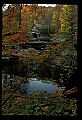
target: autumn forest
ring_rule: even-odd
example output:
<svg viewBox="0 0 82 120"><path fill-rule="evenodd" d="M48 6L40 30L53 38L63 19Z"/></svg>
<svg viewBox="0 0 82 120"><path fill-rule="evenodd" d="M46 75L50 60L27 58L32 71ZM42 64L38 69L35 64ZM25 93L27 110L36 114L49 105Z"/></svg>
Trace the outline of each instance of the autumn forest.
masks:
<svg viewBox="0 0 82 120"><path fill-rule="evenodd" d="M77 41L78 19L78 6L76 5L58 4L54 7L50 6L46 7L47 6L39 6L39 4L9 4L5 10L7 4L3 4L2 7L2 104L2 115L34 115L39 116L37 115L54 116L77 116Z"/></svg>

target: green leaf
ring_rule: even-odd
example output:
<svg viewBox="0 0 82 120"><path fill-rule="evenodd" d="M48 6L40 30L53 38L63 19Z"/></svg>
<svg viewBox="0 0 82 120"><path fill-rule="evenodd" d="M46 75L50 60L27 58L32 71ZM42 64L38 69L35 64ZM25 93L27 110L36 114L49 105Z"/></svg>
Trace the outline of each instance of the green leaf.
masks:
<svg viewBox="0 0 82 120"><path fill-rule="evenodd" d="M69 112L64 112L64 115L69 115Z"/></svg>

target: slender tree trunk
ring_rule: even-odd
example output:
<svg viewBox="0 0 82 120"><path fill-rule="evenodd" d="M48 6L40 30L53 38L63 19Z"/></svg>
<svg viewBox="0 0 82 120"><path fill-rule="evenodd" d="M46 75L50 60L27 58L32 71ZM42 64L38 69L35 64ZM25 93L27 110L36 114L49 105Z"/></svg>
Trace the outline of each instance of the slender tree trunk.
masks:
<svg viewBox="0 0 82 120"><path fill-rule="evenodd" d="M22 4L20 4L20 8L19 19L19 29L21 29L21 16Z"/></svg>

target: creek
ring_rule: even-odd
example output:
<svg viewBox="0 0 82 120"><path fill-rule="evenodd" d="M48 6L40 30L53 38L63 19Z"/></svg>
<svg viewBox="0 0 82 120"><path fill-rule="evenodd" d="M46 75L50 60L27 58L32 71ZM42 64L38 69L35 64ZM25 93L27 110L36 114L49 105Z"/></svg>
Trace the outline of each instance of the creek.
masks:
<svg viewBox="0 0 82 120"><path fill-rule="evenodd" d="M24 84L20 87L20 90L24 93L30 95L33 93L38 92L36 91L42 92L46 92L50 94L51 94L55 91L53 90L62 90L62 87L59 87L56 83L55 85L49 80L45 81L47 80L43 80L35 78L29 78L28 83ZM28 85L27 86L27 84L28 84Z"/></svg>
<svg viewBox="0 0 82 120"><path fill-rule="evenodd" d="M59 86L56 82L53 81L56 79L50 78L49 70L51 69L45 67L46 66L42 66L43 69L42 70L43 73L41 73L37 76L39 77L35 77L32 75L29 77L25 78L26 74L26 70L25 72L26 67L24 66L20 68L20 63L18 66L18 62L16 65L16 63L14 64L10 64L12 65L8 64L4 65L3 63L2 72L2 85L5 80L6 82L12 78L15 79L17 76L22 78L29 79L19 87L19 91L25 94L30 95L35 92L39 91L46 92L50 94L53 94L54 90L63 90L63 87ZM43 71L44 67L46 71L46 74L47 78L44 77L44 75L45 71ZM41 69L38 71L41 72ZM34 74L35 76L35 73Z"/></svg>
<svg viewBox="0 0 82 120"><path fill-rule="evenodd" d="M33 93L38 92L46 92L50 94L53 94L54 90L63 90L63 88L59 86L57 86L59 85L55 83L50 80L46 79L48 80L44 79L38 78L29 78L28 81L23 84L19 87L19 91L25 94L30 95ZM7 81L5 82L9 81L10 77L10 75L8 74L6 74L2 72L2 82ZM16 75L14 78L15 80Z"/></svg>

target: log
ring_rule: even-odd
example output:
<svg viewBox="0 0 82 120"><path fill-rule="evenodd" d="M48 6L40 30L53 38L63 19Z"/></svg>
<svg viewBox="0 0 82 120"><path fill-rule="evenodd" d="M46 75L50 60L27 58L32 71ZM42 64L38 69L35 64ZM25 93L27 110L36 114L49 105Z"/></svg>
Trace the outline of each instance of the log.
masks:
<svg viewBox="0 0 82 120"><path fill-rule="evenodd" d="M77 92L77 87L74 87L68 90L63 93L65 95L69 95Z"/></svg>

